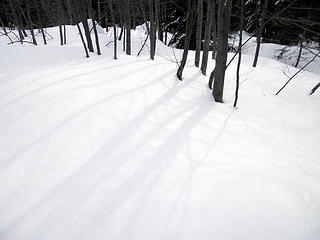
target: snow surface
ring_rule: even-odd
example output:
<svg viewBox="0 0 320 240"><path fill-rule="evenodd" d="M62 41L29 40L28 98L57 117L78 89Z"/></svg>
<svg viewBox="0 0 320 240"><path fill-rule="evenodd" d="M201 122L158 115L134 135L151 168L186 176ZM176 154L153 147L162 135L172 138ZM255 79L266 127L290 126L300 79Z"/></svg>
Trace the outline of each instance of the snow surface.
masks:
<svg viewBox="0 0 320 240"><path fill-rule="evenodd" d="M139 58L135 56L145 38L143 30L133 31L133 56L125 56L119 41L119 60L112 60L112 33L100 34L103 55L86 59L75 27L67 26L68 46L59 46L58 28L47 29L54 38L44 47L38 35L39 46L24 44L5 45L8 40L2 36L0 40L0 186L0 240L98 239L119 240L190 240L320 240L320 90L310 97L307 92L320 81L319 75L304 71L299 75L276 97L275 92L288 80L283 73L284 64L269 58L260 57L257 69L251 67L253 56L247 53L243 57L239 104L237 110L232 107L234 94L236 61L227 69L224 104L215 103L207 86L208 77L202 75L193 65L194 52L190 52L189 60L184 73L184 81L180 82L175 77L177 66L175 59L181 57L181 52L157 42L158 50L155 61L149 60L147 47ZM285 65L286 72L294 73L297 69ZM262 52L267 51L268 45L262 44ZM211 61L209 73L214 67Z"/></svg>

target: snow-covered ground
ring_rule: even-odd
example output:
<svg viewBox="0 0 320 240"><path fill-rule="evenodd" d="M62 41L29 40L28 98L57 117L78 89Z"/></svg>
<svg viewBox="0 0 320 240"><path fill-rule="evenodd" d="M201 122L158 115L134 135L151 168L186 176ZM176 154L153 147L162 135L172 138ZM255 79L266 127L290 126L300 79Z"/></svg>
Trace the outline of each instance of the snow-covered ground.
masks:
<svg viewBox="0 0 320 240"><path fill-rule="evenodd" d="M173 61L181 56L181 51L171 49L158 42L156 60L149 60L147 47L139 57L135 57L145 37L140 28L133 32L133 56L126 56L119 41L119 60L112 60L112 35L100 34L103 55L86 59L75 27L68 26L68 46L59 46L58 28L47 29L54 38L45 47L38 36L39 46L24 44L5 45L8 40L1 36L0 43L0 240L92 239L157 240L319 240L320 234L320 90L310 97L307 92L320 81L319 75L303 71L276 97L275 92L288 80L284 73L284 64L269 58L260 57L257 69L251 67L253 58L251 54L243 55L239 104L237 110L232 107L234 94L236 61L227 69L224 104L215 103L207 86L208 77L203 76L193 65L194 52L190 52L189 60L184 73L184 81L180 82L175 77L177 66ZM285 64L285 69L292 74L297 70ZM262 45L262 52L268 51L268 45ZM209 73L214 67L211 61Z"/></svg>

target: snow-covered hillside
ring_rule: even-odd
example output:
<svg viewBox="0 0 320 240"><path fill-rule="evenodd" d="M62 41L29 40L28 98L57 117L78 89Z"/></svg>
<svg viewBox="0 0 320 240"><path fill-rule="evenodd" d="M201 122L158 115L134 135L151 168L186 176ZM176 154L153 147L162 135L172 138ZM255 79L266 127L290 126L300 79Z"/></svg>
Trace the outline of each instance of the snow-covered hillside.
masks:
<svg viewBox="0 0 320 240"><path fill-rule="evenodd" d="M75 27L67 26L68 45L59 47L58 28L47 29L55 38L43 46L39 35L39 46L14 44L9 46L4 35L0 40L0 240L86 240L91 239L128 240L315 240L320 238L320 90L310 97L308 93L320 80L319 75L303 71L278 96L274 95L287 80L284 70L294 73L296 69L269 58L260 57L257 69L251 67L253 56L247 53L243 56L239 102L237 110L232 107L234 95L236 60L227 70L224 104L215 103L207 86L208 77L202 76L199 70L193 66L194 53L190 52L182 83L175 78L177 66L174 60L182 54L158 42L156 60L149 60L147 47L139 58L135 56L145 38L142 28L133 31L133 56L124 55L120 41L118 61L112 58L112 33L100 35L102 56L93 55L86 59ZM262 52L267 51L267 45L262 45ZM210 73L214 63L210 62Z"/></svg>

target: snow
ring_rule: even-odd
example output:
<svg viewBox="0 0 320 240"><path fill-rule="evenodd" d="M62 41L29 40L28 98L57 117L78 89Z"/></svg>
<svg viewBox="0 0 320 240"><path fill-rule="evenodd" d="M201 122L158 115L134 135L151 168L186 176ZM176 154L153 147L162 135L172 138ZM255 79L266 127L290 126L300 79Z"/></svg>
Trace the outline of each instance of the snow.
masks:
<svg viewBox="0 0 320 240"><path fill-rule="evenodd" d="M0 240L29 239L75 239L176 240L180 239L241 240L288 240L316 240L320 238L320 110L320 91L309 97L308 92L320 80L319 75L305 71L300 74L276 97L275 92L288 80L283 73L284 64L268 57L259 57L258 68L251 68L253 57L249 52L243 56L239 104L236 110L232 106L234 96L236 60L227 70L225 88L224 104L215 103L207 86L208 77L203 75L193 65L194 52L190 52L182 83L175 78L177 66L174 60L181 57L181 50L168 48L158 41L156 61L149 60L147 46L139 57L135 56L146 37L141 27L132 32L133 42L132 56L124 55L120 41L118 60L112 60L112 30L106 35L100 34L102 56L91 55L86 59L75 27L67 26L68 45L59 47L58 28L47 29L54 38L44 47L38 35L39 46L13 44L6 45L7 38L1 37L0 84ZM298 69L285 65L286 72L294 73ZM214 68L211 61L208 73ZM262 44L262 51L269 46Z"/></svg>

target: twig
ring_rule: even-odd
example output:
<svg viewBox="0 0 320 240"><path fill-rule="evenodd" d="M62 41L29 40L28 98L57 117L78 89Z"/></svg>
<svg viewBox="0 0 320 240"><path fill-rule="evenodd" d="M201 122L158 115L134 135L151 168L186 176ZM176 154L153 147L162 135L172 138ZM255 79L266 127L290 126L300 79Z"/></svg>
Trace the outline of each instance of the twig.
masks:
<svg viewBox="0 0 320 240"><path fill-rule="evenodd" d="M107 47L109 45L115 41L109 41L105 46Z"/></svg>

